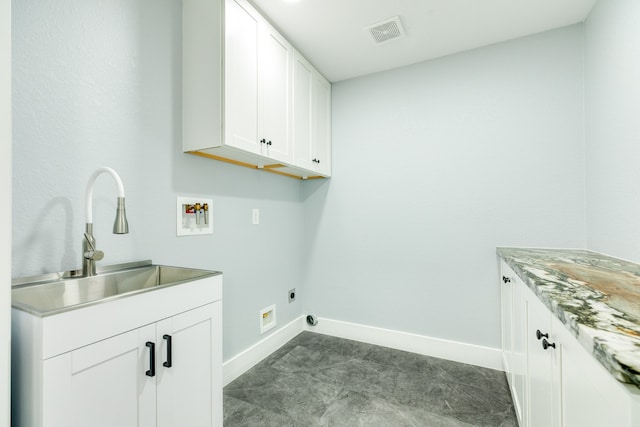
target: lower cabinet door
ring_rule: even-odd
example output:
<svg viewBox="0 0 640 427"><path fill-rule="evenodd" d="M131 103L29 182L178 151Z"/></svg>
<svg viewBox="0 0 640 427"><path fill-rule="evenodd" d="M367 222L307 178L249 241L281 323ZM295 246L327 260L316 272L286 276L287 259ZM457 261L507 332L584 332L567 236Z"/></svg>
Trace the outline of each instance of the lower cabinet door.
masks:
<svg viewBox="0 0 640 427"><path fill-rule="evenodd" d="M112 337L47 360L43 362L43 426L62 427L114 427L151 427L156 425L155 409L156 389L156 378L145 374L151 370L153 351L145 342L153 342L155 338L155 325L150 325Z"/></svg>
<svg viewBox="0 0 640 427"><path fill-rule="evenodd" d="M528 427L527 410L527 356L526 325L525 294L526 286L516 277L513 288L512 325L512 357L513 363L512 386L512 394L514 402L514 406L520 427Z"/></svg>
<svg viewBox="0 0 640 427"><path fill-rule="evenodd" d="M529 390L528 396L529 400L528 408L529 422L529 427L554 427L558 424L553 418L553 405L552 401L553 391L553 356L555 341L551 332L551 314L532 292L527 290L526 306L527 318L528 376Z"/></svg>
<svg viewBox="0 0 640 427"><path fill-rule="evenodd" d="M220 310L220 301L175 316L157 323L157 336L156 340L159 344L158 362L160 366L158 380L157 410L159 427L173 427L178 426L203 427L222 426L222 401L221 394L222 384L216 366L221 366L221 352L218 327L215 323L222 319L217 319Z"/></svg>
<svg viewBox="0 0 640 427"><path fill-rule="evenodd" d="M558 336L562 349L562 391L561 395L563 427L601 427L605 426L628 427L640 425L631 419L633 413L631 396L638 396L635 402L636 406L640 401L637 391L630 387L634 394L627 392L624 385L617 382L592 355L588 353L559 320L554 319L554 327L558 332Z"/></svg>
<svg viewBox="0 0 640 427"><path fill-rule="evenodd" d="M510 387L513 387L513 313L513 288L515 284L515 275L511 274L505 262L501 260L501 278L500 282L501 298L501 327L502 357L503 367Z"/></svg>

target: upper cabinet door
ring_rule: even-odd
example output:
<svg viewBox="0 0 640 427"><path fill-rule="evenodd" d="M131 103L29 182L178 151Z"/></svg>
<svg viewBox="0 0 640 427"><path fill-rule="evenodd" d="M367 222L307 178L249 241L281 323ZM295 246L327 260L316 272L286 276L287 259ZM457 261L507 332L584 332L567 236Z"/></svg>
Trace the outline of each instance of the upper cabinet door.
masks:
<svg viewBox="0 0 640 427"><path fill-rule="evenodd" d="M225 4L225 71L224 75L225 87L225 107L224 112L225 134L225 144L254 153L259 154L261 150L261 145L257 136L258 92L258 47L259 21L251 9L242 7L239 3L233 0L227 0Z"/></svg>
<svg viewBox="0 0 640 427"><path fill-rule="evenodd" d="M331 85L319 73L315 68L296 51L294 55L293 74L293 101L292 105L293 111L293 162L296 166L316 172L324 176L331 176Z"/></svg>
<svg viewBox="0 0 640 427"><path fill-rule="evenodd" d="M270 26L265 22L261 22L258 38L258 138L262 146L263 155L284 162L291 162L290 138L291 73L293 52L291 45Z"/></svg>
<svg viewBox="0 0 640 427"><path fill-rule="evenodd" d="M293 163L297 166L312 170L316 164L312 162L313 154L312 121L312 88L313 68L296 50L294 53L293 78L292 131L293 148L294 154Z"/></svg>
<svg viewBox="0 0 640 427"><path fill-rule="evenodd" d="M314 157L311 161L316 164L314 169L324 176L331 176L331 86L318 72L314 70L312 85L313 113L312 116L312 132L314 152Z"/></svg>

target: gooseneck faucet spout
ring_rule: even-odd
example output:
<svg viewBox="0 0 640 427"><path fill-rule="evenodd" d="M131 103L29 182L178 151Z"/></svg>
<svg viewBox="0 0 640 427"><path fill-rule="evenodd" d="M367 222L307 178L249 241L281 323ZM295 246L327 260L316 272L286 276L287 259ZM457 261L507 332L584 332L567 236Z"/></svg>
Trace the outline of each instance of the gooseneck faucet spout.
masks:
<svg viewBox="0 0 640 427"><path fill-rule="evenodd" d="M113 169L107 167L103 167L96 170L91 176L88 183L86 191L86 203L85 207L86 217L86 227L82 246L83 260L83 276L92 276L96 275L96 266L95 262L103 259L104 253L96 249L95 240L93 233L92 203L93 191L93 187L98 176L103 173L110 174L118 186L118 194L116 216L113 228L113 234L128 234L128 223L126 218L124 186L120 177Z"/></svg>

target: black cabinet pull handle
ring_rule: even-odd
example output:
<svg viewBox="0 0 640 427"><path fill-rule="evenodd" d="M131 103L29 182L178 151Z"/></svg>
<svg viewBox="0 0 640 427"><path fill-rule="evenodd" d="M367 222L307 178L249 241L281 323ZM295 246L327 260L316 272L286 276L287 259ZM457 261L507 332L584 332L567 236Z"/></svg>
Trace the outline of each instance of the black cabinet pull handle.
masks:
<svg viewBox="0 0 640 427"><path fill-rule="evenodd" d="M168 368L172 367L172 339L171 335L165 334L164 336L163 334L163 339L167 341L167 359L164 363L163 361L163 366Z"/></svg>
<svg viewBox="0 0 640 427"><path fill-rule="evenodd" d="M539 330L536 331L536 336L538 340L539 340L544 337L545 338L549 338L548 332L547 334L540 333L542 332Z"/></svg>
<svg viewBox="0 0 640 427"><path fill-rule="evenodd" d="M550 343L546 340L548 339L543 339L542 344L543 349L546 350L550 347L551 347L555 349L556 348L556 344L554 343Z"/></svg>
<svg viewBox="0 0 640 427"><path fill-rule="evenodd" d="M505 284L508 283L512 282L510 281L512 280L508 277L504 276L502 276L502 279Z"/></svg>
<svg viewBox="0 0 640 427"><path fill-rule="evenodd" d="M148 341L145 346L150 348L150 353L149 351L150 357L149 356L150 365L150 369L146 371L146 375L150 377L154 377L155 375L155 344L152 342Z"/></svg>
<svg viewBox="0 0 640 427"><path fill-rule="evenodd" d="M269 140L266 144L269 146L273 145L272 144L272 141Z"/></svg>
<svg viewBox="0 0 640 427"><path fill-rule="evenodd" d="M264 138L260 140L260 143L265 144L266 144L266 140Z"/></svg>

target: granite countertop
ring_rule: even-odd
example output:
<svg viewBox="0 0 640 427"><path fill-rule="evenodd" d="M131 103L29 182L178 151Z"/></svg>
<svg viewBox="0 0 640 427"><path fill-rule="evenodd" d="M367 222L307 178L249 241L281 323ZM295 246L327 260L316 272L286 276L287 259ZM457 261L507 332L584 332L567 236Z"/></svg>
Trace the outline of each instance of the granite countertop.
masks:
<svg viewBox="0 0 640 427"><path fill-rule="evenodd" d="M633 384L640 388L640 264L630 262L585 250L516 248L498 248L497 253L553 313L561 320L584 347L620 382Z"/></svg>

